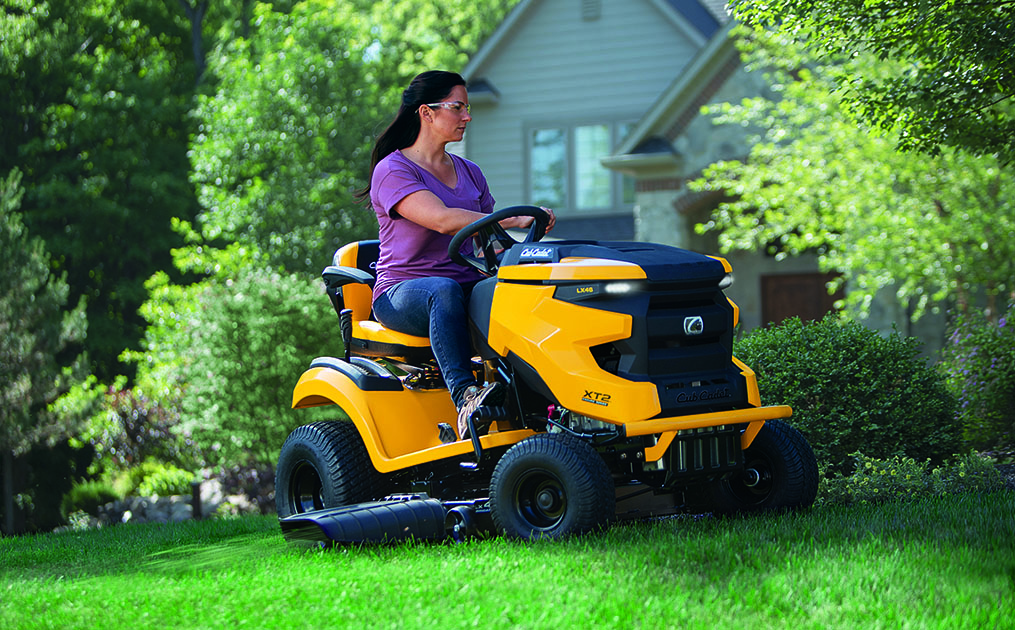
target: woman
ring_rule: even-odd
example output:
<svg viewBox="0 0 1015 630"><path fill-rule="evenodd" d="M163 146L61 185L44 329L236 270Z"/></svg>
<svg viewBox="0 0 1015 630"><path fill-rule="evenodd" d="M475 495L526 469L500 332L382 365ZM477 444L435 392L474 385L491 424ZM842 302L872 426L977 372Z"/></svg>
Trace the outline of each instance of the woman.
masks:
<svg viewBox="0 0 1015 630"><path fill-rule="evenodd" d="M455 72L431 71L417 75L403 93L401 106L393 122L377 139L372 155L370 184L360 195L369 200L378 217L380 246L373 300L374 316L386 327L409 334L429 337L433 351L458 412L458 436L468 438L468 418L479 406L503 402L503 386L496 382L482 386L475 380L471 365L472 350L467 319L467 302L473 286L483 277L476 270L455 264L446 253L453 234L493 210L494 202L482 172L474 163L446 152L446 144L461 141L471 117L465 80ZM500 222L504 228L526 228L532 223L532 217L517 217ZM549 215L548 231L556 222L552 211L545 209ZM488 423L476 427L477 433L487 430Z"/></svg>

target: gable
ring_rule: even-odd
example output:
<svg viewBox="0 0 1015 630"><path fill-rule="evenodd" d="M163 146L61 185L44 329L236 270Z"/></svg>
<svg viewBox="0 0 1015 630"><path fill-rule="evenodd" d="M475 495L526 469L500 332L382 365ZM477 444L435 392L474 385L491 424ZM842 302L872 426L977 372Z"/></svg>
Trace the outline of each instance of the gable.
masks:
<svg viewBox="0 0 1015 630"><path fill-rule="evenodd" d="M502 91L498 83L505 70L521 67L536 73L532 80L540 81L541 75L578 81L602 75L607 69L621 67L637 72L637 66L651 56L665 57L674 52L673 44L680 42L688 49L699 49L720 26L720 19L695 0L591 0L595 10L589 10L590 0L522 0L502 22L465 67L463 74L469 82L485 81L497 91Z"/></svg>

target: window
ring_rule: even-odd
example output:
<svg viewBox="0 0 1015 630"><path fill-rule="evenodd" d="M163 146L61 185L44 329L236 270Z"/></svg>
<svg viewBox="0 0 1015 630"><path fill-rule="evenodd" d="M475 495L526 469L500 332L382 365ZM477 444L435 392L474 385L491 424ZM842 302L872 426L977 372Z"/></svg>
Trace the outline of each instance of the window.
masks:
<svg viewBox="0 0 1015 630"><path fill-rule="evenodd" d="M529 197L532 204L554 208L561 208L566 205L565 188L566 152L565 129L535 129L532 134L530 152L530 186Z"/></svg>
<svg viewBox="0 0 1015 630"><path fill-rule="evenodd" d="M575 159L576 203L577 208L603 210L608 209L612 206L610 179L611 172L600 164L600 158L608 155L611 147L609 128L605 125L590 125L575 128Z"/></svg>
<svg viewBox="0 0 1015 630"><path fill-rule="evenodd" d="M532 128L528 140L529 166L528 203L551 207L563 215L602 214L629 208L634 203L634 184L632 179L613 172L602 166L600 159L608 155L631 127L631 123L611 125L604 124Z"/></svg>

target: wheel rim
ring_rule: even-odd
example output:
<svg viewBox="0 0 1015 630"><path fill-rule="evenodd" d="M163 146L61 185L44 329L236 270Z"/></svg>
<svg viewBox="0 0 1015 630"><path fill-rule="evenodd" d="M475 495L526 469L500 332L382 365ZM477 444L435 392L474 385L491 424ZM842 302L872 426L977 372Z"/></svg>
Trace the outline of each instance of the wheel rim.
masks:
<svg viewBox="0 0 1015 630"><path fill-rule="evenodd" d="M536 530L551 530L563 520L567 511L567 497L563 484L557 476L546 470L530 470L517 482L513 503L517 514Z"/></svg>
<svg viewBox="0 0 1015 630"><path fill-rule="evenodd" d="M293 472L290 485L290 507L294 513L304 513L324 508L322 493L322 483L321 478L316 469L304 460L296 466Z"/></svg>
<svg viewBox="0 0 1015 630"><path fill-rule="evenodd" d="M774 486L771 462L764 458L755 457L745 463L744 470L739 477L731 479L727 482L731 492L739 501L746 505L758 505L764 503L772 494Z"/></svg>

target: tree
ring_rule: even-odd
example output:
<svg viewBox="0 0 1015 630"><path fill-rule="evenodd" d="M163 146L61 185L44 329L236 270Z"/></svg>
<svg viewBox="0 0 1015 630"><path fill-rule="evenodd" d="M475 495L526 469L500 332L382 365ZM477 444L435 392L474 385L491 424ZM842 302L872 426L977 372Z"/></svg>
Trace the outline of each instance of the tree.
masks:
<svg viewBox="0 0 1015 630"><path fill-rule="evenodd" d="M292 270L317 271L341 243L375 234L376 224L373 214L353 201L353 191L363 186L368 169L372 134L381 122L377 81L367 60L368 29L360 15L343 4L313 0L296 5L290 13L275 12L267 4L256 7L257 27L249 40L236 40L216 51L210 66L217 86L214 95L200 97L195 113L201 123L192 145L193 178L204 210L200 226L206 238L239 242L264 255L269 265Z"/></svg>
<svg viewBox="0 0 1015 630"><path fill-rule="evenodd" d="M903 149L918 149L937 153L943 146L959 147L981 155L996 154L1004 163L1015 159L1015 26L1013 0L974 1L960 0L769 0L764 2L736 0L730 3L734 16L748 25L774 29L814 46L818 55L836 57L860 54L897 62L889 76L872 77L863 73L861 67L847 67L836 77L838 87L844 91L846 101L869 125L899 131L897 141Z"/></svg>
<svg viewBox="0 0 1015 630"><path fill-rule="evenodd" d="M136 346L144 322L135 314L144 297L143 281L157 269L171 266L170 248L178 243L169 223L172 217L193 218L197 205L187 177L188 112L194 77L184 43L187 31L182 19L162 2L98 0L50 0L43 2L6 0L0 21L4 52L0 67L0 145L0 172L18 166L25 175L24 219L32 233L45 241L54 270L67 275L72 301L84 295L88 298L89 337L86 341L95 374L108 380L118 373L117 355L126 347Z"/></svg>
<svg viewBox="0 0 1015 630"><path fill-rule="evenodd" d="M899 153L896 149L897 136L877 133L854 120L832 89L839 68L807 64L806 59L786 36L759 31L745 37L748 68L771 68L770 80L779 100L754 99L721 107L717 121L752 126L760 132L746 161L721 162L709 168L695 187L725 190L733 195L700 230L718 230L722 249L765 250L776 257L817 252L822 270L842 272L849 291L847 301L864 313L878 291L889 288L915 320L929 307L954 302L964 308L982 288L992 299L1015 291L1015 242L1009 237L1015 230L1015 177L995 158L942 149L937 156ZM893 70L874 58L855 55L848 63L872 75Z"/></svg>
<svg viewBox="0 0 1015 630"><path fill-rule="evenodd" d="M397 96L411 78L421 71L429 69L444 69L460 71L512 8L517 4L519 0L448 0L444 2L433 2L417 0L398 0L386 2L358 0L372 15L371 22L377 60L389 78L385 83ZM398 100L392 100L393 106L397 106Z"/></svg>
<svg viewBox="0 0 1015 630"><path fill-rule="evenodd" d="M58 436L68 432L63 418L47 409L81 377L85 357L79 353L76 346L85 336L86 324L83 299L71 310L65 310L69 289L64 278L55 276L50 272L49 257L40 238L29 236L18 211L23 193L19 171L13 171L0 181L0 249L3 253L0 274L0 450L3 460L5 531L13 531L12 458L41 440Z"/></svg>

